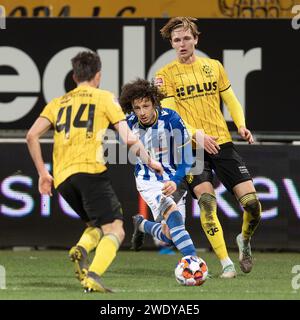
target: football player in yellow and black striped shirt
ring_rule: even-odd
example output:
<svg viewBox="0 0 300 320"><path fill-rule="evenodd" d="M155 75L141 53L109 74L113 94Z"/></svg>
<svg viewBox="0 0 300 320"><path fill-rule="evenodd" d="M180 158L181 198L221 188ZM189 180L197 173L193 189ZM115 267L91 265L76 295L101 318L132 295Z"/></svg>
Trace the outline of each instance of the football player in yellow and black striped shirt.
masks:
<svg viewBox="0 0 300 320"><path fill-rule="evenodd" d="M70 250L70 258L75 264L75 271L85 290L105 292L111 291L104 287L100 278L115 258L118 249L124 237L122 209L108 178L103 157L102 144L102 138L109 124L113 124L124 142L131 146L132 150L150 167L161 174L163 169L159 163L151 159L141 143L131 131L127 125L125 116L118 102L110 92L98 89L100 81L101 59L96 53L87 51L78 53L72 60L74 80L77 84L77 88L58 98L52 100L44 109L27 134L27 141L29 150L39 175L39 193L52 195L51 191L53 178L46 169L42 156L39 138L52 127L54 131L53 164L54 168L54 186L79 216L87 223L87 227L76 246ZM95 256L90 266L87 265L87 255L96 248Z"/></svg>
<svg viewBox="0 0 300 320"><path fill-rule="evenodd" d="M241 270L246 273L252 270L252 258L250 244L250 239L260 220L261 214L261 207L250 175L243 160L239 155L236 150L220 107L221 99L228 108L241 137L252 145L253 141L252 133L246 128L243 110L232 89L228 78L222 64L217 60L195 56L195 50L200 34L197 27L195 18L177 17L169 20L167 24L161 29L161 34L164 39L168 39L176 52L177 59L168 64L158 71L155 79L156 83L167 96L162 105L173 109L179 113L195 138L201 130L202 142L204 149L204 170L202 174L194 177L189 186L198 200L201 211L201 224L211 244L223 267L222 278L232 278L236 276L234 265L228 255L221 226L217 216L217 209L216 200L212 183L212 169L224 185L239 201L244 209L242 232L236 238L239 249L239 258Z"/></svg>

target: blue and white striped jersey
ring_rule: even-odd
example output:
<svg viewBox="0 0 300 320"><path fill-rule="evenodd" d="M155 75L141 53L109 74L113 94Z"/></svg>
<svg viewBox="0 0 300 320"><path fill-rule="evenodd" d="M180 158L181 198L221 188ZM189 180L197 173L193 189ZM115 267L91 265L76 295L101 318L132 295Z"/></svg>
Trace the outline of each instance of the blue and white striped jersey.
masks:
<svg viewBox="0 0 300 320"><path fill-rule="evenodd" d="M133 113L127 117L127 123L135 135L139 137L146 149L153 158L161 163L164 169L163 177L158 175L150 169L138 158L135 168L135 176L144 180L159 181L172 180L179 184L185 175L186 174L185 169L189 170L192 164L191 140L188 132L181 118L175 111L165 108L156 110L157 114L156 121L150 126L145 126L139 122L137 116ZM178 150L181 150L179 158L178 157ZM179 167L182 167L180 174L179 173Z"/></svg>

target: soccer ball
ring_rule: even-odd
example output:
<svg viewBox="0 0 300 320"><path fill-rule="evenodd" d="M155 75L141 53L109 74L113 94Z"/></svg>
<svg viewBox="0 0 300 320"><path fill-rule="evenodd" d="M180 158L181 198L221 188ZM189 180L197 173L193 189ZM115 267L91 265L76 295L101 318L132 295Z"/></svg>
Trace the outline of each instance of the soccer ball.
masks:
<svg viewBox="0 0 300 320"><path fill-rule="evenodd" d="M207 278L208 274L208 269L205 261L199 257L190 255L182 258L178 263L175 269L175 277L177 282L182 285L189 286L199 286L203 284Z"/></svg>

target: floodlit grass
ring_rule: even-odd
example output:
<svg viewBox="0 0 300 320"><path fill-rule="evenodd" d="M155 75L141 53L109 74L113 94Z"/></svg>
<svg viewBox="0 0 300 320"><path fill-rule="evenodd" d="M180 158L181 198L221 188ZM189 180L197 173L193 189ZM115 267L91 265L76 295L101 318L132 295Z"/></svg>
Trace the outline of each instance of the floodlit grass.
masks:
<svg viewBox="0 0 300 320"><path fill-rule="evenodd" d="M221 268L214 254L209 252L202 252L198 254L206 261L212 278L207 280L202 287L183 287L176 283L174 276L174 268L180 257L179 253L173 256L160 255L156 252L148 251L137 252L125 251L119 252L116 259L103 277L103 282L109 287L114 288L115 294L101 294L97 293L85 294L78 280L74 277L72 264L68 259L67 251L39 251L17 252L3 250L5 251L0 251L0 264L6 268L6 290L0 290L0 300L9 299L24 299L71 300L75 299L88 300L92 299L101 300L129 300L171 300L244 299L264 299L268 300L277 299L300 299L300 290L294 290L291 283L294 276L291 269L295 265L300 265L300 253L266 253L254 252L255 265L251 274L244 274L239 270L237 279L222 279L218 278ZM235 258L236 267L238 271L237 252L232 252L231 256Z"/></svg>

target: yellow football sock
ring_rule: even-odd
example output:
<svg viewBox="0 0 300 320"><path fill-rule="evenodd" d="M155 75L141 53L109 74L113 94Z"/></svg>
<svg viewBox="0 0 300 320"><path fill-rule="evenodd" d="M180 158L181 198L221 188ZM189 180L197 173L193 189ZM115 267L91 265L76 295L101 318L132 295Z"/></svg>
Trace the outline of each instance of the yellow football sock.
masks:
<svg viewBox="0 0 300 320"><path fill-rule="evenodd" d="M79 241L76 246L80 246L84 248L87 252L88 253L97 247L98 244L100 239L101 239L102 233L101 229L96 227L90 227L86 228Z"/></svg>
<svg viewBox="0 0 300 320"><path fill-rule="evenodd" d="M217 206L216 199L214 195L209 193L203 193L200 198L199 203L201 214L200 218L202 227L217 257L221 260L228 258L228 253L226 247L225 241L223 235L223 231L221 225L217 216Z"/></svg>
<svg viewBox="0 0 300 320"><path fill-rule="evenodd" d="M105 235L104 235L97 247L94 259L93 259L92 263L89 268L89 271L93 272L101 276L107 269L109 267L116 256L116 253L120 245L119 240L114 234L110 233Z"/></svg>
<svg viewBox="0 0 300 320"><path fill-rule="evenodd" d="M249 240L254 233L254 232L260 221L261 217L261 205L257 197L256 193L250 193L241 197L239 200L244 209L242 229L242 235L244 240Z"/></svg>

